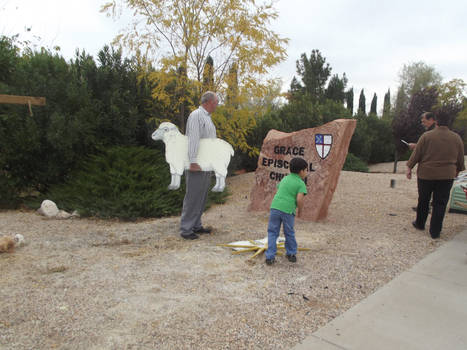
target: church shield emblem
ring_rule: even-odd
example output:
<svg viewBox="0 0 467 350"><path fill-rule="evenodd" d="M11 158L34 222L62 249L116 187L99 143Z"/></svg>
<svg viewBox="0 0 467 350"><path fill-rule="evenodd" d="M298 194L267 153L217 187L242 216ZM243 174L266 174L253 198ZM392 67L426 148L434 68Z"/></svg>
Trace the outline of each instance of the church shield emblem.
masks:
<svg viewBox="0 0 467 350"><path fill-rule="evenodd" d="M320 158L324 159L329 155L332 145L333 138L331 134L316 134L315 137L315 147Z"/></svg>

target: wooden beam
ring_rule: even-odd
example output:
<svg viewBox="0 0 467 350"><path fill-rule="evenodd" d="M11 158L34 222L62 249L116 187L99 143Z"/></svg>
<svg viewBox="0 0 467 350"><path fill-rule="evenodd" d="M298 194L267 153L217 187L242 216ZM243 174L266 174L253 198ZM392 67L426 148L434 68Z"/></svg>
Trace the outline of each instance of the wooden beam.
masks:
<svg viewBox="0 0 467 350"><path fill-rule="evenodd" d="M37 105L42 106L46 105L46 98L44 97L19 96L13 95L8 95L0 94L0 104L16 104Z"/></svg>

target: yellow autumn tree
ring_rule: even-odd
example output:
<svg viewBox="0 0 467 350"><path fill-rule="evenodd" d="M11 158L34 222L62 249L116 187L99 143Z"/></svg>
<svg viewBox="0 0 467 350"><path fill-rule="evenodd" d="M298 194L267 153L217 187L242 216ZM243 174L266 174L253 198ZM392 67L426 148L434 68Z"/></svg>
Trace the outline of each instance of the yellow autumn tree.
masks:
<svg viewBox="0 0 467 350"><path fill-rule="evenodd" d="M212 86L224 102L228 86L230 68L235 64L239 95L247 93L265 91L267 84L261 78L272 67L287 58L285 49L288 39L281 37L269 28L270 23L279 16L271 1L249 0L111 0L102 6L101 11L117 19L126 10L132 11L132 23L115 38L115 42L132 52L139 50L154 60L155 71L149 73L149 79L154 83L153 96L157 100L173 103L180 112L179 125L183 131L186 117L191 109L196 107L203 90L203 78L205 78L205 67L208 57L213 58ZM225 119L225 123L232 123L231 128L220 125L222 130L243 133L254 127L254 119L249 108L240 113L241 106L232 118ZM171 93L167 86L174 83L173 78L177 78L177 94ZM224 118L216 114L212 118L220 124ZM234 147L238 147L239 143L233 143ZM182 111L187 105L189 110ZM219 137L224 136L221 130Z"/></svg>
<svg viewBox="0 0 467 350"><path fill-rule="evenodd" d="M443 84L438 87L439 94L437 103L434 107L434 109L441 108L444 106L453 106L460 111L456 117L453 124L453 129L462 132L463 136L464 146L467 150L467 95L466 97L467 84L461 79L455 79Z"/></svg>

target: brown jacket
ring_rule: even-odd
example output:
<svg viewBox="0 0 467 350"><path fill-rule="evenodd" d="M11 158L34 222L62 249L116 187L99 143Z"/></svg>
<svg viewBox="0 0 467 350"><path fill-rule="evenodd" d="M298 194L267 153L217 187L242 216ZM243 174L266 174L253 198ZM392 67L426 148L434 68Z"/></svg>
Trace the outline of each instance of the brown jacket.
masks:
<svg viewBox="0 0 467 350"><path fill-rule="evenodd" d="M462 140L459 135L449 130L447 126L438 126L433 130L425 132L420 138L413 153L407 163L408 168L413 168L418 163L417 178L428 180L441 180L454 179L460 171L465 170L464 157L464 146Z"/></svg>

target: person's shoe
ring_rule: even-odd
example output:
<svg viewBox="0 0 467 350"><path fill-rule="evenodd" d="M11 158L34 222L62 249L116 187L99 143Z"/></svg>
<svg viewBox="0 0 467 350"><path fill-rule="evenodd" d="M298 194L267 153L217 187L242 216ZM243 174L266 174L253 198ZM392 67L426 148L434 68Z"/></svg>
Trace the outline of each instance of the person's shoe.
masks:
<svg viewBox="0 0 467 350"><path fill-rule="evenodd" d="M430 230L430 235L432 239L439 239L440 237L440 233L434 234L436 233L432 233Z"/></svg>
<svg viewBox="0 0 467 350"><path fill-rule="evenodd" d="M272 259L266 259L265 262L267 265L273 265L275 261L275 258L270 258Z"/></svg>
<svg viewBox="0 0 467 350"><path fill-rule="evenodd" d="M433 206L433 202L431 202L429 209L429 213L431 213L431 209ZM416 212L417 212L417 207L412 207L412 210Z"/></svg>
<svg viewBox="0 0 467 350"><path fill-rule="evenodd" d="M296 255L286 255L287 258L289 262L291 262L295 263L297 260Z"/></svg>
<svg viewBox="0 0 467 350"><path fill-rule="evenodd" d="M416 222L417 221L413 221L412 223L413 227L417 229L418 230L424 230L424 227L420 227Z"/></svg>
<svg viewBox="0 0 467 350"><path fill-rule="evenodd" d="M181 234L181 237L187 240L191 240L198 239L199 237L198 235L194 233L189 233L191 234Z"/></svg>
<svg viewBox="0 0 467 350"><path fill-rule="evenodd" d="M210 234L212 232L212 228L210 227L202 227L196 230L194 230L194 233L197 234Z"/></svg>

